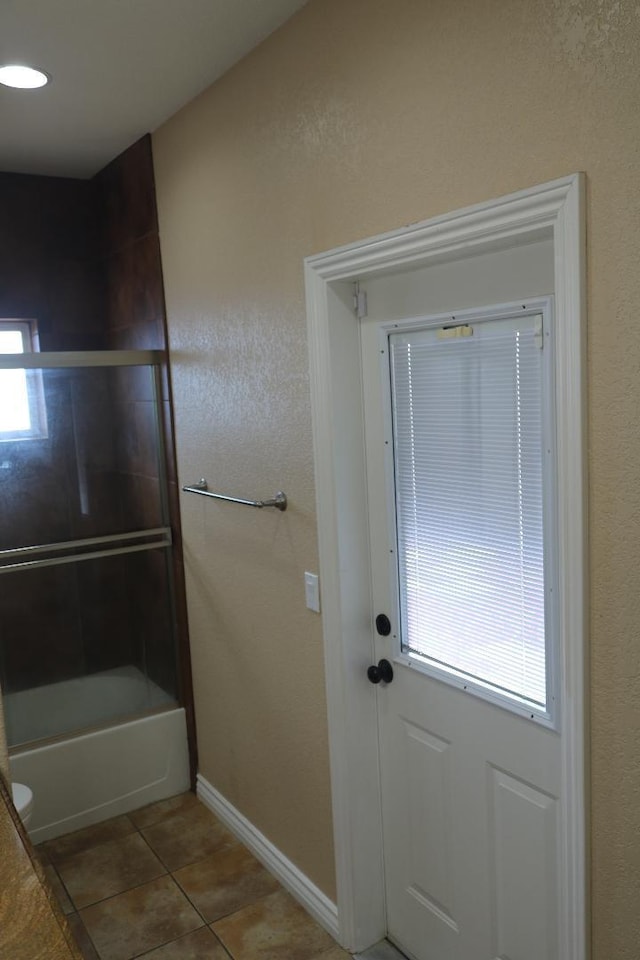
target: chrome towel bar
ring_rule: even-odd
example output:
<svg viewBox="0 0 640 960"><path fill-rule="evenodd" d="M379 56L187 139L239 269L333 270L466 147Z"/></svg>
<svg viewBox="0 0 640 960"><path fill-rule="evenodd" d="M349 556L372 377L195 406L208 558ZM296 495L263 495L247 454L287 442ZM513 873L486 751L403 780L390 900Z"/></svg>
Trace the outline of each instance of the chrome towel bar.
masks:
<svg viewBox="0 0 640 960"><path fill-rule="evenodd" d="M251 500L223 495L208 491L208 484L206 479L202 478L199 482L191 485L186 485L182 487L183 492L193 493L225 501L242 504L257 508L270 507L274 507L282 511L287 510L287 498L284 492L278 491L272 499L262 500Z"/></svg>

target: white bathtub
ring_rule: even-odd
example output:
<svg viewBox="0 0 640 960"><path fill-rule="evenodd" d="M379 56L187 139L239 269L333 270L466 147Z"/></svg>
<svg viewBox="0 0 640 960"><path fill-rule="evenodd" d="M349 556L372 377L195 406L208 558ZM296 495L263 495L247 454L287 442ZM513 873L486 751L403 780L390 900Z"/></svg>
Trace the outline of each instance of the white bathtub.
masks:
<svg viewBox="0 0 640 960"><path fill-rule="evenodd" d="M152 714L57 739L42 745L32 744L10 751L12 780L27 784L34 792L34 809L29 831L32 840L37 843L182 792L189 788L189 763L184 709L173 706L161 709L167 695L129 668L8 695L23 699L10 704L6 713L35 739L47 735L47 718L55 710L58 730L78 725L78 716L82 716L84 727L103 722L120 707L120 713L133 713L138 709L157 709Z"/></svg>

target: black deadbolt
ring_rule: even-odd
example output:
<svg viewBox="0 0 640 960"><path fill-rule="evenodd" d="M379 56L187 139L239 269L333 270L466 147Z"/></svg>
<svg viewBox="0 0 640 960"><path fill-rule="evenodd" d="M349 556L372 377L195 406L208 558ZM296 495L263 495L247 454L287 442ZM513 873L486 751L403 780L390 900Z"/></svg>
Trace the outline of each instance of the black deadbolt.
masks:
<svg viewBox="0 0 640 960"><path fill-rule="evenodd" d="M391 626L389 618L384 614L378 614L375 619L375 624L377 632L381 636L388 636L391 631Z"/></svg>
<svg viewBox="0 0 640 960"><path fill-rule="evenodd" d="M378 684L382 681L385 683L390 683L393 678L393 669L391 663L385 659L381 659L377 665L371 665L367 671L367 676L370 682L374 684Z"/></svg>

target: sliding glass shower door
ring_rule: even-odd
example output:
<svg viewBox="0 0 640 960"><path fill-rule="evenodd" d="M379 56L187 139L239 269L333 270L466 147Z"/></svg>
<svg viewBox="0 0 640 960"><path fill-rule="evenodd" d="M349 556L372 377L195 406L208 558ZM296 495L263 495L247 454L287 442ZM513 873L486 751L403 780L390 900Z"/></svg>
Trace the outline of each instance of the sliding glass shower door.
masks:
<svg viewBox="0 0 640 960"><path fill-rule="evenodd" d="M56 353L0 354L0 666L0 680L10 747L117 721L174 704L178 696L170 531L162 416L161 351L102 351L73 354Z"/></svg>

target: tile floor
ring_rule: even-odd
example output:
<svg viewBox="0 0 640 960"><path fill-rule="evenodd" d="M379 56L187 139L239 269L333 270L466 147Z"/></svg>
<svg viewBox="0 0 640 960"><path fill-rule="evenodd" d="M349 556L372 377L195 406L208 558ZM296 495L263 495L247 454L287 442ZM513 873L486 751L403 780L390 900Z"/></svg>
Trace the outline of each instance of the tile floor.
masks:
<svg viewBox="0 0 640 960"><path fill-rule="evenodd" d="M350 955L338 947L330 935L323 930L193 794L185 794L41 844L36 849L86 960L212 960L351 960Z"/></svg>

